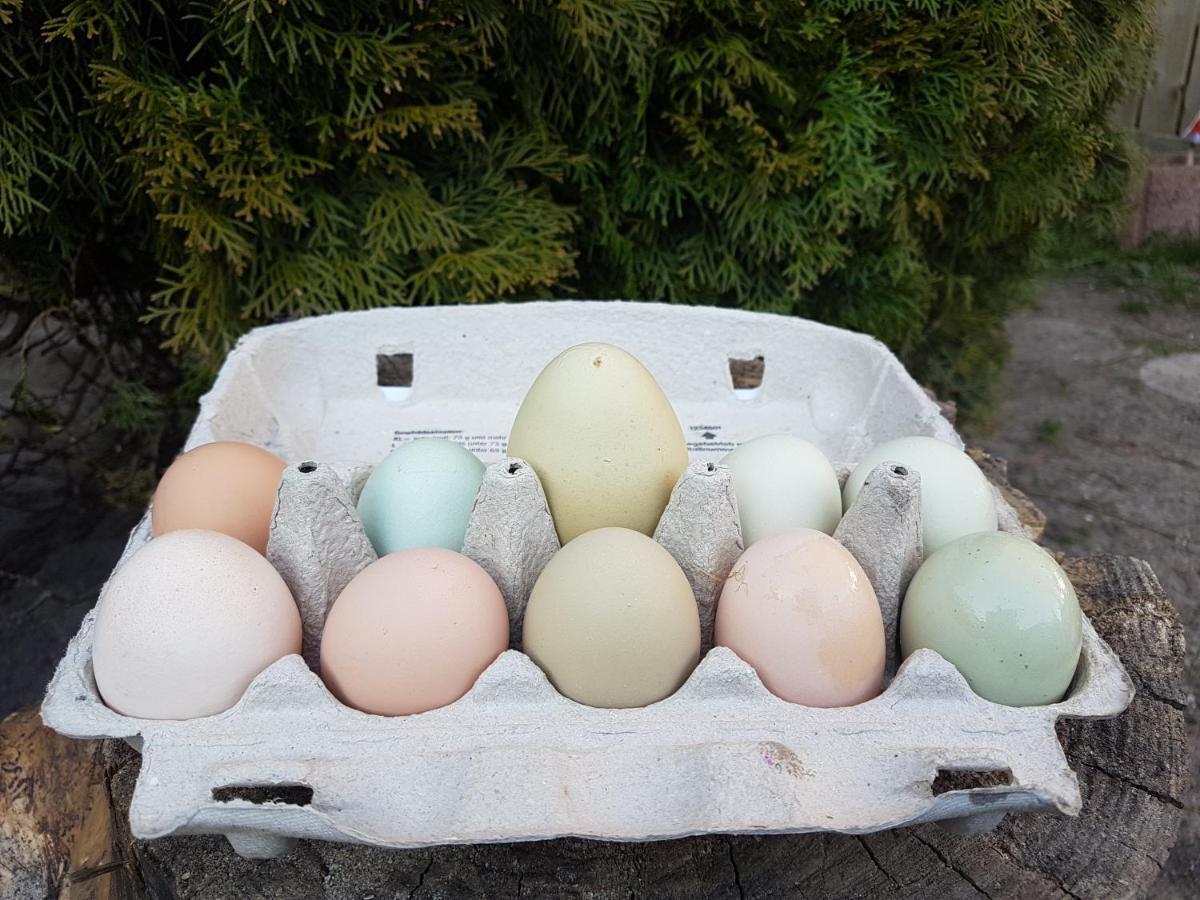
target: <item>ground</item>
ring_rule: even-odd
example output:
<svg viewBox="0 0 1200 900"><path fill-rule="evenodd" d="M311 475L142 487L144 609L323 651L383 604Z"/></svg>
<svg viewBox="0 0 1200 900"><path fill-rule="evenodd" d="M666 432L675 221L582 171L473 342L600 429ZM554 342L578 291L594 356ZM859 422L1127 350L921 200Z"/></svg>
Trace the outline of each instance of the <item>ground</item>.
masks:
<svg viewBox="0 0 1200 900"><path fill-rule="evenodd" d="M972 442L1010 460L1010 480L1029 494L1048 516L1045 544L1076 556L1103 551L1134 555L1149 561L1179 608L1192 650L1200 646L1200 343L1200 307L1129 296L1129 290L1086 278L1046 281L1036 307L1013 316L1008 325L1013 347L994 428L970 435ZM38 700L63 647L90 605L140 512L120 509L99 515L93 494L48 464L40 476L0 495L0 668L0 715ZM1151 896L1169 899L1200 896L1200 798L1194 786L1177 846ZM1193 701L1189 715L1194 747L1200 745L1200 726ZM1194 691L1200 686L1200 665L1192 651L1189 678Z"/></svg>
<svg viewBox="0 0 1200 900"><path fill-rule="evenodd" d="M1188 681L1194 693L1200 690L1200 566L1200 306L1136 300L1125 289L1103 286L1086 277L1046 282L1035 308L1013 316L1007 325L1013 348L994 429L970 438L1010 462L1009 476L1048 516L1044 544L1076 557L1103 551L1147 559L1179 610L1188 640ZM1176 847L1152 896L1179 899L1200 896L1200 795L1194 782ZM1200 724L1194 699L1187 712L1193 747L1200 747ZM1197 753L1192 752L1193 781L1200 783Z"/></svg>

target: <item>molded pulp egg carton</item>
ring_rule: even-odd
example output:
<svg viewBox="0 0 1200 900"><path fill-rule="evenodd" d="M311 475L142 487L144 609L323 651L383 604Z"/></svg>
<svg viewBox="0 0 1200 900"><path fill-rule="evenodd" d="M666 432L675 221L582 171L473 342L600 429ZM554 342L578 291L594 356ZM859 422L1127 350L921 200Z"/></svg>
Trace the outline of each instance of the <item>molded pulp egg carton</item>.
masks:
<svg viewBox="0 0 1200 900"><path fill-rule="evenodd" d="M285 851L296 837L400 847L571 836L649 841L700 833L869 832L909 823L955 819L966 829L991 828L1006 812L1045 809L1077 814L1081 794L1054 732L1057 718L1114 716L1128 705L1133 690L1121 664L1085 620L1081 664L1067 698L1049 707L1009 708L976 697L954 667L927 649L906 660L881 696L852 708L814 709L788 703L767 692L752 669L727 648L710 649L713 606L724 577L742 548L729 472L715 462L739 441L784 430L811 440L841 465L841 476L878 441L910 434L926 434L962 446L952 427L886 348L871 338L802 320L733 311L628 303L559 302L346 313L258 329L238 343L202 404L187 447L223 439L265 445L292 463L282 479L268 554L296 595L305 625L304 656L287 656L260 674L230 711L191 721L149 721L121 716L102 704L90 667L94 614L89 612L50 684L42 713L49 726L74 737L125 737L144 757L130 812L135 837L223 832L242 855L264 857ZM534 376L561 350L584 341L614 342L643 360L670 398L683 423L692 459L654 535L679 561L696 591L707 653L685 685L670 698L640 709L593 709L561 697L531 660L514 648L500 655L466 696L448 707L409 717L373 717L337 703L311 668L325 611L349 578L374 558L352 504L369 469L399 442L426 435L456 438L489 462L463 548L495 577L505 596L518 648L523 600L558 543L537 477L526 464L503 456L507 429ZM895 619L903 588L920 558L918 475L886 463L877 469L834 535L857 556L876 588L889 632L889 674L895 669ZM939 770L1008 770L1010 784L932 793ZM761 387L738 391L731 380L731 361L759 358L766 364ZM126 557L149 538L148 516L130 536ZM1000 499L1002 529L1020 531L1014 512ZM411 363L411 379L385 377Z"/></svg>

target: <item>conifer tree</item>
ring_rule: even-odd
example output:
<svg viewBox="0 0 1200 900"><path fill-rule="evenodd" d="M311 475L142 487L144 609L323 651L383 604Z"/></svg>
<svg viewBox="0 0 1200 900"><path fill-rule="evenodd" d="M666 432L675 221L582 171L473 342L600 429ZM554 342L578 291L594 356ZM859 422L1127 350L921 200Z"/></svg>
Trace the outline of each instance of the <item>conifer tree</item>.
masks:
<svg viewBox="0 0 1200 900"><path fill-rule="evenodd" d="M995 330L1037 234L1052 223L1118 208L1130 162L1123 137L1107 124L1107 110L1139 76L1154 33L1152 0L472 0L0 0L0 288L12 302L39 309L103 295L115 300L113 328L154 322L171 348L213 365L245 327L286 317L391 304L434 304L559 296L614 297L723 305L808 316L876 334L953 395L977 367L995 366Z"/></svg>

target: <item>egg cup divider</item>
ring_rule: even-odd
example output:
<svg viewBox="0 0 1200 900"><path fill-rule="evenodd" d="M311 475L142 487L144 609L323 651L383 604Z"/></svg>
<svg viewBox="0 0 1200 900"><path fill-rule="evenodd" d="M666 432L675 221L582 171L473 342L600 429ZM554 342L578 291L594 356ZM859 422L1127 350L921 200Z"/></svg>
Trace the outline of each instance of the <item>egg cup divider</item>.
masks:
<svg viewBox="0 0 1200 900"><path fill-rule="evenodd" d="M1132 699L1132 687L1117 657L1084 618L1082 659L1067 699L1049 706L1022 708L999 706L975 695L955 667L928 649L912 654L880 697L850 708L816 709L785 702L766 691L754 670L727 648L712 648L678 693L640 709L594 709L560 696L533 661L515 649L503 652L459 702L420 715L390 718L365 714L338 703L303 658L291 654L261 672L234 707L215 716L185 721L151 721L122 716L103 705L90 670L95 611L88 612L51 682L42 711L46 724L71 737L123 737L143 751L143 763L129 812L136 837L222 832L244 857L270 857L286 851L298 837L402 847L576 836L643 841L704 833L868 832L924 821L951 820L967 831L992 828L1007 812L1048 809L1076 815L1082 799L1054 731L1057 718L1116 716ZM305 657L313 662L325 611L342 586L374 557L353 508L353 494L364 473L304 462L289 469L282 480L268 553L297 596L305 624ZM476 502L465 549L493 575L505 596L514 633L519 635L524 598L558 544L538 479L520 460L490 466ZM725 468L698 462L679 481L654 536L678 559L695 590L708 647L715 600L741 545L735 497ZM894 653L895 610L920 553L916 474L886 463L875 470L834 536L854 553L877 589ZM304 784L314 791L307 805L214 799L217 788ZM1012 784L931 794L931 784L939 769L1008 769ZM126 555L149 539L148 515L131 536ZM1008 531L1019 527L1001 510Z"/></svg>

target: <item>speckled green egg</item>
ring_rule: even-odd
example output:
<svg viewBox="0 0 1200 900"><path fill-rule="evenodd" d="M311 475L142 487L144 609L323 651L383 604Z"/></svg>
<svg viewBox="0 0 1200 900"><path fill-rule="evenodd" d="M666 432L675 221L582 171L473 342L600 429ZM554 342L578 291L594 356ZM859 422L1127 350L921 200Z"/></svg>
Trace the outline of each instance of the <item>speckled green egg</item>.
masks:
<svg viewBox="0 0 1200 900"><path fill-rule="evenodd" d="M1029 540L998 531L963 536L931 554L917 571L907 590L900 616L901 651L905 658L920 648L931 648L957 667L976 693L992 702L1013 706L1036 706L1060 701L1072 682L1081 651L1082 616L1075 592L1064 571L1047 552Z"/></svg>

